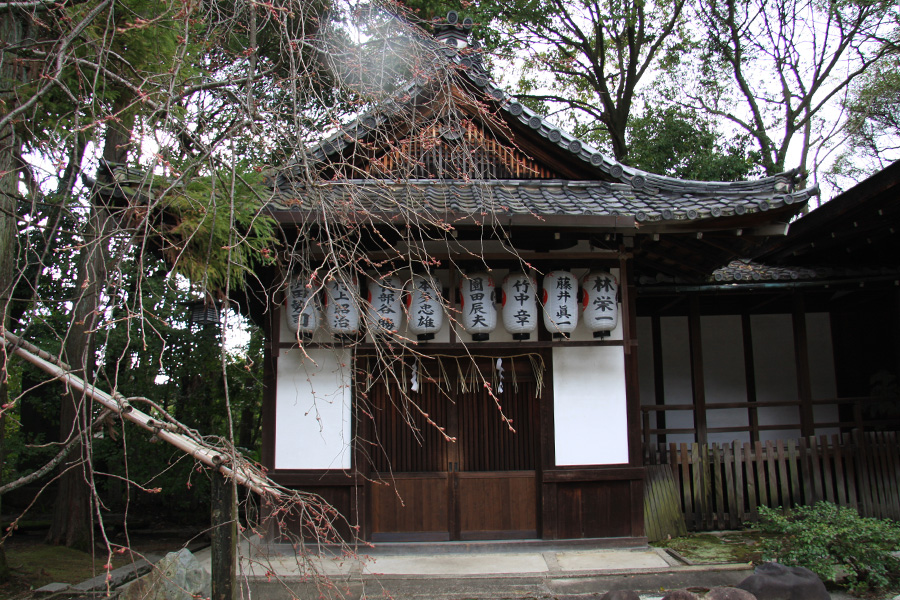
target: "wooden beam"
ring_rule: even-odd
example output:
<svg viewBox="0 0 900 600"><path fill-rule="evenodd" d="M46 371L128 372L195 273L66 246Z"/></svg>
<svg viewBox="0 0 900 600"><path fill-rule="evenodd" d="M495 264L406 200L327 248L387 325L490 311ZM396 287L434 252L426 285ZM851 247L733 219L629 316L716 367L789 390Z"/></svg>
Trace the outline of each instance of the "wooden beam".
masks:
<svg viewBox="0 0 900 600"><path fill-rule="evenodd" d="M753 351L752 325L750 314L745 312L741 316L745 379L746 383L746 393L747 401L753 405L747 407L748 413L748 421L750 428L750 441L753 442L759 441L759 432L758 411L755 405L758 401L755 378L755 365Z"/></svg>
<svg viewBox="0 0 900 600"><path fill-rule="evenodd" d="M655 404L658 406L665 406L665 384L661 326L661 318L659 314L655 314L652 318L652 347L654 378L654 390ZM656 422L655 425L657 429L666 429L666 415L665 411L657 411L655 418ZM666 434L660 434L656 440L656 444L666 444Z"/></svg>

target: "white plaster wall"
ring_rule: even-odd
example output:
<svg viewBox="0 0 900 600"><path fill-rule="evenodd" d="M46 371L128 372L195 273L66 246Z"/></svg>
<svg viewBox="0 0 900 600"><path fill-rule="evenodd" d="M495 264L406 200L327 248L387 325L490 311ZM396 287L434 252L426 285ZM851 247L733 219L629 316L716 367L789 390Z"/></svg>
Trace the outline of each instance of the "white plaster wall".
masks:
<svg viewBox="0 0 900 600"><path fill-rule="evenodd" d="M743 338L741 317L736 315L701 317L701 330L706 404L746 401L746 377L744 365ZM712 409L707 411L707 428L749 425L748 409L735 408L733 409ZM750 441L749 432L709 432L707 441L717 443L727 443L735 440Z"/></svg>
<svg viewBox="0 0 900 600"><path fill-rule="evenodd" d="M347 349L309 349L306 356L300 349L284 349L279 354L277 364L275 449L275 469L345 469L351 467L351 351Z"/></svg>
<svg viewBox="0 0 900 600"><path fill-rule="evenodd" d="M690 358L689 330L687 317L662 317L660 321L662 341L663 374L666 404L693 404ZM667 411L666 420L666 428L694 428L693 412L689 410ZM667 436L667 441L677 443L689 443L694 441L694 434L675 434Z"/></svg>
<svg viewBox="0 0 900 600"><path fill-rule="evenodd" d="M812 396L813 399L834 399L837 395L834 367L834 358L829 315L825 313L809 313L806 320ZM813 407L815 422L838 422L838 409L836 405L818 405ZM816 428L816 435L827 435L839 433L839 428L831 427Z"/></svg>
<svg viewBox="0 0 900 600"><path fill-rule="evenodd" d="M552 351L555 449L556 466L623 464L628 462L628 437L624 350L621 346L603 346L599 347L554 347Z"/></svg>
<svg viewBox="0 0 900 600"><path fill-rule="evenodd" d="M792 316L788 314L777 314L773 315L752 315L751 320L757 400L761 402L774 401L794 401L798 398L796 368L792 328ZM757 410L759 425L799 424L799 407L762 407ZM760 431L760 441L800 437L800 430L794 427L784 429Z"/></svg>

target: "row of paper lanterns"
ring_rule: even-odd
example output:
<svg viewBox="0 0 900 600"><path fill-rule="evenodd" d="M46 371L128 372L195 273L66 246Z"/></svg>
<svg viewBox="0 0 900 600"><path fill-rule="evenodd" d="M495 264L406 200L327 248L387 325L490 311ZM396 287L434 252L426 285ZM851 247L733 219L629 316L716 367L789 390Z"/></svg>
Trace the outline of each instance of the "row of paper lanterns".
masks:
<svg viewBox="0 0 900 600"><path fill-rule="evenodd" d="M498 290L491 275L483 272L464 275L460 283L460 322L464 330L472 335L474 341L485 341L496 328L498 320L496 302L499 293L503 328L517 340L527 340L537 329L540 304L546 329L557 337L569 337L581 320L594 337L601 337L616 328L618 322L617 279L608 272L592 271L579 280L571 272L559 270L547 274L539 291L534 276L521 272L512 272L504 278ZM439 283L431 276L415 274L405 283L398 275L368 279L364 311L367 328L374 333L397 333L405 313L409 331L421 341L432 339L443 326L444 316ZM322 326L335 336L355 336L361 331L357 278L328 280L324 285L323 311L316 299L316 285L307 278L295 277L291 281L286 294L286 319L291 330L308 337Z"/></svg>

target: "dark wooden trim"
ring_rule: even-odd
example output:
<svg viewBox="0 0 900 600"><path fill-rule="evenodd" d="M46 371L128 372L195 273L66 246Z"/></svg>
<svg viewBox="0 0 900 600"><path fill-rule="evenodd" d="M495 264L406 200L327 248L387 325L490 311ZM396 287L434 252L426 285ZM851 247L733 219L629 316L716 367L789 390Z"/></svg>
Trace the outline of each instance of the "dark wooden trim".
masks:
<svg viewBox="0 0 900 600"><path fill-rule="evenodd" d="M758 412L756 404L758 400L755 377L755 366L753 346L752 321L749 313L742 313L741 317L743 350L746 393L747 400L751 405L747 407L748 413L748 421L750 428L750 441L754 443L759 441L759 427Z"/></svg>
<svg viewBox="0 0 900 600"><path fill-rule="evenodd" d="M276 470L270 472L269 476L278 483L287 486L358 486L362 484L353 471L345 471L293 470Z"/></svg>
<svg viewBox="0 0 900 600"><path fill-rule="evenodd" d="M504 540L533 539L537 537L537 530L500 530L498 531L464 531L460 532L458 539L464 541Z"/></svg>
<svg viewBox="0 0 900 600"><path fill-rule="evenodd" d="M661 318L659 314L654 314L651 318L652 326L652 346L654 378L654 397L656 406L665 406L666 400L664 363L662 343L661 324ZM666 429L666 415L664 411L656 412L656 420L655 425L657 429ZM659 435L656 441L659 444L665 444L667 440L665 435ZM649 435L645 432L645 436L649 439Z"/></svg>
<svg viewBox="0 0 900 600"><path fill-rule="evenodd" d="M607 467L585 467L566 469L560 468L544 471L544 483L561 483L591 481L614 481L643 479L645 471L644 467L632 467L616 465Z"/></svg>
<svg viewBox="0 0 900 600"><path fill-rule="evenodd" d="M412 343L418 352L457 350L466 350L472 354L478 355L481 347L487 352L501 350L542 349L556 347L562 347L625 346L624 340L586 340L554 341L549 340L545 341L495 342L461 342L454 343L440 342L434 343L430 342ZM353 349L360 351L368 351L385 347L367 342L359 342L352 345ZM323 343L310 343L304 344L304 348L340 348L348 346ZM285 342L278 345L280 349L298 348L297 343ZM538 333L546 332L546 328L541 325Z"/></svg>
<svg viewBox="0 0 900 600"><path fill-rule="evenodd" d="M376 542L445 542L450 541L450 535L446 532L400 532L396 533L390 532L383 532L379 533L373 533L371 537L371 541Z"/></svg>
<svg viewBox="0 0 900 600"><path fill-rule="evenodd" d="M639 387L637 339L636 330L636 313L634 283L629 264L627 260L623 258L620 262L620 281L622 282L623 330L626 395L626 418L628 433L629 465L641 466L643 459L641 432L640 389Z"/></svg>
<svg viewBox="0 0 900 600"><path fill-rule="evenodd" d="M557 516L558 507L557 504L557 484L548 482L541 482L541 493L542 497L541 502L541 538L550 540L559 539Z"/></svg>
<svg viewBox="0 0 900 600"><path fill-rule="evenodd" d="M553 359L551 350L544 350L544 359L549 377L545 377L546 385L539 403L539 424L540 428L539 443L539 458L537 483L539 487L539 524L541 537L545 539L557 539L558 535L556 512L557 508L556 499L556 485L545 483L544 474L555 466L554 410L553 377Z"/></svg>
<svg viewBox="0 0 900 600"><path fill-rule="evenodd" d="M631 520L631 525L630 529L632 536L645 536L644 502L635 500L642 500L644 497L644 478L643 473L640 478L636 478L631 481L630 487L631 497L633 500L630 504L631 510L630 514Z"/></svg>
<svg viewBox="0 0 900 600"><path fill-rule="evenodd" d="M698 294L691 294L689 302L689 330L692 389L694 408L694 418L695 440L699 443L705 445L708 441L704 374L703 368L701 319Z"/></svg>
<svg viewBox="0 0 900 600"><path fill-rule="evenodd" d="M276 402L277 390L277 363L280 346L280 323L281 311L279 305L275 305L268 311L264 326L264 334L266 342L264 346L263 373L262 439L261 460L263 466L274 472L275 463Z"/></svg>
<svg viewBox="0 0 900 600"><path fill-rule="evenodd" d="M812 401L812 387L809 363L808 340L804 299L801 292L794 292L792 299L792 317L795 359L797 375L797 390L800 403L801 436L806 437L813 436L815 431L815 422Z"/></svg>

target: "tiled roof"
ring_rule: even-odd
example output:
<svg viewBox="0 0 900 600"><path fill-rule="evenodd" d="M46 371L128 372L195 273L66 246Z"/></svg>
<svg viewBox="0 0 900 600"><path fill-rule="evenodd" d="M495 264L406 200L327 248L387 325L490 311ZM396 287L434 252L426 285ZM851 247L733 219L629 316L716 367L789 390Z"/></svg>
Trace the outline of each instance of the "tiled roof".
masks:
<svg viewBox="0 0 900 600"><path fill-rule="evenodd" d="M809 199L815 190L776 194L766 194L752 186L729 186L699 185L681 194L648 186L637 189L628 184L595 181L527 180L464 181L423 179L403 181L358 180L293 186L283 178L269 208L276 211L316 211L319 203L378 212L397 212L401 205L404 211L431 211L435 213L473 213L559 215L593 215L630 216L642 223L689 221L761 212L794 204L801 205Z"/></svg>
<svg viewBox="0 0 900 600"><path fill-rule="evenodd" d="M456 69L469 84L483 91L510 120L516 120L546 139L545 143L590 166L597 175L596 181L530 180L470 181L446 180L369 181L353 180L314 185L321 201L345 201L351 198L370 210L397 211L399 200L410 203L404 210L426 207L433 210L466 212L493 211L510 214L631 216L639 222L691 221L761 212L790 205L801 205L820 191L815 187L795 192L796 170L754 181L716 182L685 180L648 173L617 162L588 143L562 131L543 117L512 98L492 81L477 52L457 48L434 41L434 59L446 68L448 64ZM326 161L352 143L389 122L393 116L430 89L429 81L414 81L396 95L395 99L364 114L310 149L309 154L314 161ZM291 181L305 181L302 169L298 167L280 172L275 179L276 195L268 206L272 210L312 210L301 201L311 191Z"/></svg>
<svg viewBox="0 0 900 600"><path fill-rule="evenodd" d="M816 270L807 268L792 268L774 267L742 260L736 260L713 272L712 279L717 282L751 281L782 281L815 279L820 275Z"/></svg>

